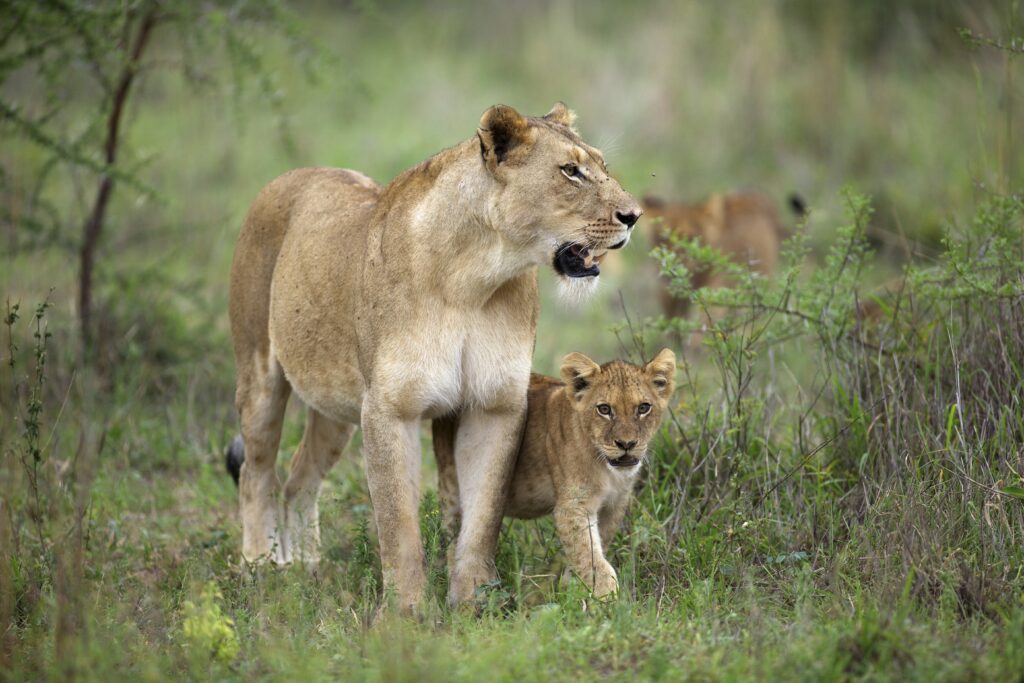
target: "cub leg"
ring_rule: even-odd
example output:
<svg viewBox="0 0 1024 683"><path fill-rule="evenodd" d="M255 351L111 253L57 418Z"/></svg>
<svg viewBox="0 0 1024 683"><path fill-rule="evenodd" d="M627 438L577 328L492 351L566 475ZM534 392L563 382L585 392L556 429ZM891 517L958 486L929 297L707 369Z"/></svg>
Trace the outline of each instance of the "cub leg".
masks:
<svg viewBox="0 0 1024 683"><path fill-rule="evenodd" d="M587 505L584 499L570 499L557 502L554 512L554 518L558 534L573 570L597 598L604 597L617 591L617 577L615 571L604 557L602 539L598 523L598 514Z"/></svg>
<svg viewBox="0 0 1024 683"><path fill-rule="evenodd" d="M611 543L621 525L623 519L627 510L631 499L631 495L623 495L612 500L600 509L598 517L600 534L603 548L607 548Z"/></svg>
<svg viewBox="0 0 1024 683"><path fill-rule="evenodd" d="M239 363L236 405L240 419L245 459L239 474L239 497L243 531L243 556L249 563L268 559L280 564L288 562L288 550L281 532L281 514L279 496L280 485L275 468L285 410L291 389L280 366L274 358L261 358L255 353L245 362Z"/></svg>
<svg viewBox="0 0 1024 683"><path fill-rule="evenodd" d="M455 459L455 437L458 424L457 416L449 416L444 418L432 420L433 445L438 473L438 490L440 506L445 529L447 548L447 560L449 572L454 570L455 546L460 526L461 514L458 483Z"/></svg>
<svg viewBox="0 0 1024 683"><path fill-rule="evenodd" d="M420 451L419 432L419 419L404 419L396 415L384 401L374 400L368 396L362 407L362 425L369 489L378 532L385 590L393 590L399 610L409 613L422 603L426 582L423 550L419 522Z"/></svg>
<svg viewBox="0 0 1024 683"><path fill-rule="evenodd" d="M449 603L454 606L472 599L476 588L496 578L495 557L507 493L514 467L525 413L523 405L512 408L489 410L478 409L468 410L460 415L455 446L455 460L461 503L461 524L455 550L454 570L450 573Z"/></svg>
<svg viewBox="0 0 1024 683"><path fill-rule="evenodd" d="M323 479L340 457L354 432L355 426L336 422L309 408L303 438L291 462L290 473L284 487L284 507L287 545L292 559L314 564L320 560L319 547L320 543L318 501Z"/></svg>

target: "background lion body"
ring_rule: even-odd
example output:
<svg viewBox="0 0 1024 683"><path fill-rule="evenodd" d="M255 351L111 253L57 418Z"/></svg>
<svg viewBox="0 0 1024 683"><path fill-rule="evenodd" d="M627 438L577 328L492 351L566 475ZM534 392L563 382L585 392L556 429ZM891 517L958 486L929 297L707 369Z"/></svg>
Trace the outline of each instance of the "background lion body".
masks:
<svg viewBox="0 0 1024 683"><path fill-rule="evenodd" d="M653 233L653 241L658 246L673 248L672 239L698 239L702 244L715 248L736 262L766 276L773 276L777 269L780 246L787 233L773 202L767 195L751 192L733 192L725 194L714 194L702 203L690 204L679 202L668 202L652 197L643 199L648 223ZM688 262L691 272L691 283L694 289L729 286L731 280L723 275L706 270L695 269ZM659 291L662 308L666 316L684 317L689 313L690 303L688 299L672 297L664 283Z"/></svg>

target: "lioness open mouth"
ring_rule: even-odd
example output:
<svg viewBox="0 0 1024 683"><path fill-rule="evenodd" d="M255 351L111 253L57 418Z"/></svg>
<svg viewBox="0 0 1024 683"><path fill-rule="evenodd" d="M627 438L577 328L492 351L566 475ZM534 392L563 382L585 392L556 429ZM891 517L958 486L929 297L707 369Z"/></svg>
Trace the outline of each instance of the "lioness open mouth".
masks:
<svg viewBox="0 0 1024 683"><path fill-rule="evenodd" d="M599 264L607 250L597 250L575 243L565 242L556 249L553 261L553 266L556 272L567 277L577 278L594 277L600 274Z"/></svg>
<svg viewBox="0 0 1024 683"><path fill-rule="evenodd" d="M614 459L610 458L606 458L608 462L612 467L623 468L633 467L639 464L640 460L638 458L628 455L623 455Z"/></svg>

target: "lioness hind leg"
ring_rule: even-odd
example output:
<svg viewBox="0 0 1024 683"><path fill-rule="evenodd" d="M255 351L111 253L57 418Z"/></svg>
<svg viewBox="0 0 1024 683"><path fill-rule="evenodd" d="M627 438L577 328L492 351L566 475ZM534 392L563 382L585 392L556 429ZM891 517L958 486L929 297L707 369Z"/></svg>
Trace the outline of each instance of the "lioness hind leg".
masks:
<svg viewBox="0 0 1024 683"><path fill-rule="evenodd" d="M438 490L440 507L444 524L448 568L450 573L454 568L455 545L461 523L461 507L455 459L455 437L458 424L456 415L432 420L432 439L438 473Z"/></svg>
<svg viewBox="0 0 1024 683"><path fill-rule="evenodd" d="M320 538L319 529L318 499L324 478L340 457L354 432L355 426L336 422L309 408L303 438L291 462L290 473L284 487L284 506L286 533L286 546L290 552L290 559L313 564L318 563Z"/></svg>
<svg viewBox="0 0 1024 683"><path fill-rule="evenodd" d="M245 458L239 474L239 495L243 532L243 557L248 561L253 562L270 559L277 563L288 562L288 551L281 533L280 486L275 467L285 410L291 389L279 364L272 357L262 362L255 355L249 363L239 364L236 403L240 419Z"/></svg>

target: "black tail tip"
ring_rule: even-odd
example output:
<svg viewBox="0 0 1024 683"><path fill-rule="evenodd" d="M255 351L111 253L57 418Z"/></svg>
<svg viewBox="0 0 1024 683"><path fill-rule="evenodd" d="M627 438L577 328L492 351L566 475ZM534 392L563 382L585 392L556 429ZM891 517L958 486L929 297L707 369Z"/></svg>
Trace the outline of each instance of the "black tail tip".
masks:
<svg viewBox="0 0 1024 683"><path fill-rule="evenodd" d="M241 435L236 435L232 441L225 450L225 465L228 473L230 474L236 485L238 485L242 465L245 459L243 441Z"/></svg>
<svg viewBox="0 0 1024 683"><path fill-rule="evenodd" d="M804 199L799 194L793 193L789 195L788 200L789 207L799 219L807 215L807 205Z"/></svg>

